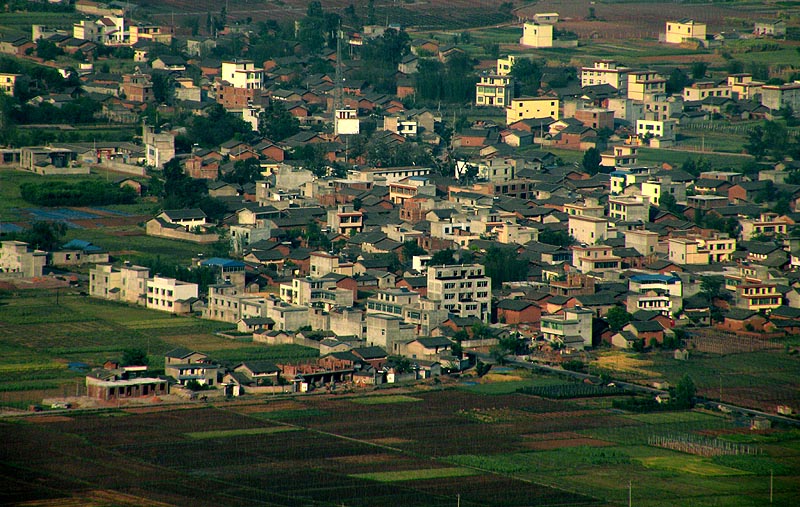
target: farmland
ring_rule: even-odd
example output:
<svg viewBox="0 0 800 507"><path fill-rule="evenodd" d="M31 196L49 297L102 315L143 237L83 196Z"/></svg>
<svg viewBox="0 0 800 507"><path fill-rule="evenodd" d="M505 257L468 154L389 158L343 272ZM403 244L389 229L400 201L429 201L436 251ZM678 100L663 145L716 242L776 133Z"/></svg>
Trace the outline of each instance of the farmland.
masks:
<svg viewBox="0 0 800 507"><path fill-rule="evenodd" d="M163 353L179 345L203 351L220 361L265 360L290 360L316 355L316 351L294 346L265 347L219 337L213 334L217 330L230 328L230 324L176 316L139 307L87 298L64 290L57 292L30 290L10 294L0 302L0 404L18 407L40 402L45 397L72 395L81 392L84 374L68 369L69 362L80 362L95 366L109 359L118 359L126 348L142 348L150 354L150 363L156 365L163 364Z"/></svg>
<svg viewBox="0 0 800 507"><path fill-rule="evenodd" d="M683 505L763 506L768 500L769 469L774 471L774 505L792 505L800 472L800 434L779 429L753 433L727 418L695 412L628 416L602 409L586 409L582 400L557 401L519 394L480 394L462 390L405 390L407 394L387 393L387 403L351 403L351 396L316 396L274 401L225 402L216 406L142 411L137 409L55 416L36 416L0 421L7 443L0 450L0 478L6 486L0 494L0 503L36 501L38 505L82 505L106 502L118 504L215 505L248 504L278 506L384 505L389 502L412 506L454 506L458 495L463 506L592 505L622 505L627 499L629 478L636 506ZM705 458L646 445L650 435L678 434L754 438L761 455ZM464 413L506 415L492 418L464 417ZM397 405L405 396L416 401Z"/></svg>

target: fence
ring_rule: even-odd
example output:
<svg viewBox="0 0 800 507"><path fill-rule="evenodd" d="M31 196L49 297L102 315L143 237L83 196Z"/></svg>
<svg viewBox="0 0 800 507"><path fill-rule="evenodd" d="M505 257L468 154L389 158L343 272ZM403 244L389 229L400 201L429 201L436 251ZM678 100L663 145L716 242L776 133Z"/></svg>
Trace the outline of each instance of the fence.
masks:
<svg viewBox="0 0 800 507"><path fill-rule="evenodd" d="M687 435L669 435L665 436L652 436L648 437L648 445L673 450L680 452L706 457L710 457L724 455L761 455L763 451L759 448L754 446L714 439L710 439Z"/></svg>

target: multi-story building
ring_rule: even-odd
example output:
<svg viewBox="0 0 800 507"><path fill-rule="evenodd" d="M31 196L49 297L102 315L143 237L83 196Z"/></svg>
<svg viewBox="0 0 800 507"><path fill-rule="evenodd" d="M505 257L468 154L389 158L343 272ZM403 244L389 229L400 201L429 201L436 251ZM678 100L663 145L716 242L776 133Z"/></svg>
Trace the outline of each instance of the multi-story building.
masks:
<svg viewBox="0 0 800 507"><path fill-rule="evenodd" d="M334 210L328 210L327 215L327 222L328 226L332 232L348 235L353 231L358 232L362 232L364 223L363 222L364 215L362 211L354 209L354 205L340 205Z"/></svg>
<svg viewBox="0 0 800 507"><path fill-rule="evenodd" d="M505 108L510 102L513 97L514 85L514 79L509 75L484 74L479 76L479 80L476 86L476 100L475 104L479 106L491 106Z"/></svg>
<svg viewBox="0 0 800 507"><path fill-rule="evenodd" d="M668 142L672 142L676 139L677 129L677 122L674 120L638 120L636 123L636 135L643 138L650 137L658 140L662 143Z"/></svg>
<svg viewBox="0 0 800 507"><path fill-rule="evenodd" d="M776 111L788 106L793 111L795 116L800 116L800 80L794 82L781 85L763 85L761 89L761 104L771 110Z"/></svg>
<svg viewBox="0 0 800 507"><path fill-rule="evenodd" d="M536 48L549 48L554 46L554 26L550 23L542 23L533 21L531 22L525 22L523 26L523 34L520 40L520 46Z"/></svg>
<svg viewBox="0 0 800 507"><path fill-rule="evenodd" d="M647 95L658 94L666 94L666 79L655 71L636 71L628 73L627 97L633 100L644 101Z"/></svg>
<svg viewBox="0 0 800 507"><path fill-rule="evenodd" d="M618 169L610 173L611 194L615 195L623 193L628 186L637 184L649 180L651 171L649 167L639 166L631 166Z"/></svg>
<svg viewBox="0 0 800 507"><path fill-rule="evenodd" d="M555 120L559 120L559 99L555 97L523 97L511 99L506 110L506 123L510 124L521 120L551 118Z"/></svg>
<svg viewBox="0 0 800 507"><path fill-rule="evenodd" d="M737 243L735 238L730 238L727 233L715 233L709 236L698 236L695 238L699 243L700 249L708 252L710 262L727 262L732 260L735 251Z"/></svg>
<svg viewBox="0 0 800 507"><path fill-rule="evenodd" d="M773 309L779 307L783 304L783 297L779 291L776 283L751 282L749 283L743 283L736 288L735 301L735 306L748 310L758 311Z"/></svg>
<svg viewBox="0 0 800 507"><path fill-rule="evenodd" d="M583 67L581 70L581 87L600 85L604 84L611 86L616 89L623 95L627 94L628 79L627 75L632 69L618 64L616 61L608 59L602 59L593 62L593 67Z"/></svg>
<svg viewBox="0 0 800 507"><path fill-rule="evenodd" d="M154 100L153 84L148 74L135 73L137 74L124 74L121 87L126 99L134 102L149 103Z"/></svg>
<svg viewBox="0 0 800 507"><path fill-rule="evenodd" d="M572 246L573 254L572 263L578 271L582 273L597 272L620 271L621 267L621 258L613 254L613 247L605 245L593 245L588 246Z"/></svg>
<svg viewBox="0 0 800 507"><path fill-rule="evenodd" d="M549 342L563 345L568 348L582 350L593 345L592 340L593 335L592 328L592 324L594 315L592 311L579 307L575 307L565 309L563 315L542 316L541 321L541 330L545 339Z"/></svg>
<svg viewBox="0 0 800 507"><path fill-rule="evenodd" d="M203 311L203 318L230 323L236 323L245 318L266 317L266 298L255 294L244 293L234 285L230 283L209 284L206 307Z"/></svg>
<svg viewBox="0 0 800 507"><path fill-rule="evenodd" d="M708 250L704 248L698 240L693 238L668 238L668 258L670 262L676 263L682 265L690 264L691 265L704 265L709 264L710 256Z"/></svg>
<svg viewBox="0 0 800 507"><path fill-rule="evenodd" d="M6 73L0 73L0 92L12 97L15 95L16 83L21 76L20 74Z"/></svg>
<svg viewBox="0 0 800 507"><path fill-rule="evenodd" d="M329 310L334 307L351 307L353 303L353 290L337 287L335 280L330 278L316 278L307 277L293 279L291 284L280 284L280 298L287 303Z"/></svg>
<svg viewBox="0 0 800 507"><path fill-rule="evenodd" d="M89 271L89 296L141 305L146 305L147 282L149 278L149 268L133 265L127 262L122 266L116 267L111 264L99 264Z"/></svg>
<svg viewBox="0 0 800 507"><path fill-rule="evenodd" d="M496 74L500 76L505 76L510 74L513 67L516 61L516 57L513 55L509 55L504 58L498 58L496 62Z"/></svg>
<svg viewBox="0 0 800 507"><path fill-rule="evenodd" d="M614 131L614 112L607 109L597 108L585 108L576 110L574 114L574 118L580 121L585 126L592 128L596 130L607 129L610 131Z"/></svg>
<svg viewBox="0 0 800 507"><path fill-rule="evenodd" d="M684 88L683 93L683 99L686 101L701 101L706 98L711 97L720 97L731 98L731 88L727 83L723 84L720 84L713 81L697 81Z"/></svg>
<svg viewBox="0 0 800 507"><path fill-rule="evenodd" d="M737 74L730 74L727 78L727 83L731 90L731 97L740 100L749 100L761 93L761 88L765 83L758 81L753 81L752 74L744 73L739 73Z"/></svg>
<svg viewBox="0 0 800 507"><path fill-rule="evenodd" d="M649 120L668 120L678 115L683 111L684 105L683 99L678 96L657 93L657 94L646 94L643 102L644 110L643 117L630 122L634 124L640 119Z"/></svg>
<svg viewBox="0 0 800 507"><path fill-rule="evenodd" d="M638 294L644 294L650 292L655 292L672 296L683 297L683 290L681 278L674 274L644 273L642 274L636 274L631 276L628 281L629 291Z"/></svg>
<svg viewBox="0 0 800 507"><path fill-rule="evenodd" d="M641 188L641 195L649 200L654 206L659 206L660 199L663 195L668 194L672 195L676 202L683 202L686 198L686 188L684 184L672 182L670 176L661 176L659 177L654 177L642 183Z"/></svg>
<svg viewBox="0 0 800 507"><path fill-rule="evenodd" d="M605 215L605 207L596 199L587 198L583 204L572 203L563 205L564 214L565 213L570 216L583 216L601 218Z"/></svg>
<svg viewBox="0 0 800 507"><path fill-rule="evenodd" d="M649 222L649 217L650 203L648 198L640 196L611 196L609 199L609 217L624 221L641 221L643 224Z"/></svg>
<svg viewBox="0 0 800 507"><path fill-rule="evenodd" d="M0 251L0 278L33 277L41 277L47 258L47 252L29 248L28 243L17 241L2 241Z"/></svg>
<svg viewBox="0 0 800 507"><path fill-rule="evenodd" d="M462 317L476 317L487 322L491 314L491 279L485 275L485 267L479 264L466 264L464 265L452 265L428 266L428 272L427 295L430 300L441 302L445 309Z"/></svg>
<svg viewBox="0 0 800 507"><path fill-rule="evenodd" d="M198 285L194 283L185 282L172 278L156 276L147 280L146 285L146 306L147 308L176 313L179 307L176 303L198 297Z"/></svg>
<svg viewBox="0 0 800 507"><path fill-rule="evenodd" d="M694 38L705 42L707 29L706 24L697 22L692 19L683 19L675 21L667 21L664 42L672 44L680 44Z"/></svg>
<svg viewBox="0 0 800 507"><path fill-rule="evenodd" d="M632 230L624 231L625 243L625 247L634 249L644 256L650 256L655 255L659 240L659 235L657 232L636 229Z"/></svg>
<svg viewBox="0 0 800 507"><path fill-rule="evenodd" d="M389 196L392 203L398 205L402 206L404 202L408 199L420 196L424 196L435 197L436 189L435 185L429 183L430 178L422 176L415 176L393 183L389 184Z"/></svg>
<svg viewBox="0 0 800 507"><path fill-rule="evenodd" d="M376 313L381 313L403 317L404 315L404 308L414 306L420 301L420 294L405 288L397 288L395 289L385 289L377 291L376 295L368 299L366 303L366 310L367 314Z"/></svg>
<svg viewBox="0 0 800 507"><path fill-rule="evenodd" d="M223 61L221 65L220 78L234 88L259 90L263 88L264 84L264 70L256 68L254 62L250 60L236 60L232 61Z"/></svg>
<svg viewBox="0 0 800 507"><path fill-rule="evenodd" d="M569 233L577 241L582 244L593 245L602 242L609 237L608 219L585 215L570 215L568 219L568 227Z"/></svg>
<svg viewBox="0 0 800 507"><path fill-rule="evenodd" d="M161 169L163 165L175 157L175 135L170 132L160 132L155 127L144 124L143 127L143 137L142 141L145 147L146 163L149 166Z"/></svg>
<svg viewBox="0 0 800 507"><path fill-rule="evenodd" d="M762 213L758 219L740 219L739 222L742 228L741 234L742 240L749 241L754 237L761 236L773 237L778 236L785 236L789 228L793 223L789 218L779 216L777 213L767 212L769 213Z"/></svg>

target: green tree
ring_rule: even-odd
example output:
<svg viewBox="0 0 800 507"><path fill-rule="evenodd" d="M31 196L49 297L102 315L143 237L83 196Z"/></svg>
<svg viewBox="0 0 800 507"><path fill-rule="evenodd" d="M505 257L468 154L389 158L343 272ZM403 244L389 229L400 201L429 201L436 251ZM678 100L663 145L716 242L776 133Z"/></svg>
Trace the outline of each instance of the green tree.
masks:
<svg viewBox="0 0 800 507"><path fill-rule="evenodd" d="M547 229L540 232L538 239L539 242L563 247L565 248L570 246L576 242L575 238L570 235L566 230L553 230Z"/></svg>
<svg viewBox="0 0 800 507"><path fill-rule="evenodd" d="M694 407L694 399L696 395L696 386L691 377L686 373L678 382L674 390L674 394L673 403L680 407L688 409Z"/></svg>
<svg viewBox="0 0 800 507"><path fill-rule="evenodd" d="M412 258L416 255L423 255L427 252L423 248L419 246L416 240L411 239L404 242L402 249L402 257L405 262L410 262Z"/></svg>
<svg viewBox="0 0 800 507"><path fill-rule="evenodd" d="M299 132L299 120L286 110L283 104L277 101L271 100L265 110L259 115L258 126L259 135L260 134L275 142L283 140Z"/></svg>
<svg viewBox="0 0 800 507"><path fill-rule="evenodd" d="M37 41L36 50L36 56L44 60L55 60L59 56L64 54L64 51L60 48L53 42L49 40L45 39L41 39Z"/></svg>
<svg viewBox="0 0 800 507"><path fill-rule="evenodd" d="M35 221L29 229L20 234L17 238L21 241L28 243L33 248L48 251L55 250L60 246L68 228L64 222L57 222Z"/></svg>
<svg viewBox="0 0 800 507"><path fill-rule="evenodd" d="M261 172L262 172L259 160L255 158L249 158L251 159L239 160L234 163L234 169L229 173L222 176L222 180L229 183L235 183L241 185L254 182L262 178Z"/></svg>
<svg viewBox="0 0 800 507"><path fill-rule="evenodd" d="M501 288L503 283L509 281L519 281L527 279L528 269L528 264L527 260L518 258L517 252L514 248L491 246L487 251L482 262L485 267L485 271L487 276L491 277L493 289Z"/></svg>
<svg viewBox="0 0 800 507"><path fill-rule="evenodd" d="M434 253L428 265L434 266L439 265L450 265L455 264L454 253L453 249L444 249L446 250L441 250Z"/></svg>
<svg viewBox="0 0 800 507"><path fill-rule="evenodd" d="M582 167L585 171L591 175L597 174L600 170L602 160L600 151L596 148L593 147L588 149L584 154L582 161Z"/></svg>
<svg viewBox="0 0 800 507"><path fill-rule="evenodd" d="M678 207L677 202L673 194L669 193L665 193L659 197L659 207L668 211L673 212L678 212Z"/></svg>
<svg viewBox="0 0 800 507"><path fill-rule="evenodd" d="M476 373L478 377L482 377L488 373L491 369L491 365L489 364L484 363L480 360L478 360L475 367L476 369Z"/></svg>
<svg viewBox="0 0 800 507"><path fill-rule="evenodd" d="M623 308L619 306L614 306L606 313L606 320L613 331L619 331L633 319L633 316Z"/></svg>
<svg viewBox="0 0 800 507"><path fill-rule="evenodd" d="M704 78L708 69L708 63L701 61L696 61L692 63L691 69L692 79L699 80Z"/></svg>
<svg viewBox="0 0 800 507"><path fill-rule="evenodd" d="M689 78L684 71L676 67L671 71L666 84L666 90L668 94L680 93L689 83Z"/></svg>
<svg viewBox="0 0 800 507"><path fill-rule="evenodd" d="M701 281L700 294L711 303L716 298L720 297L723 283L723 278L718 276L702 276Z"/></svg>
<svg viewBox="0 0 800 507"><path fill-rule="evenodd" d="M149 360L146 351L138 348L133 348L129 349L124 349L121 361L121 366L145 366L149 364Z"/></svg>
<svg viewBox="0 0 800 507"><path fill-rule="evenodd" d="M514 78L516 83L518 95L536 95L541 85L541 80L542 72L540 66L531 59L527 58L518 57L515 61L510 73Z"/></svg>

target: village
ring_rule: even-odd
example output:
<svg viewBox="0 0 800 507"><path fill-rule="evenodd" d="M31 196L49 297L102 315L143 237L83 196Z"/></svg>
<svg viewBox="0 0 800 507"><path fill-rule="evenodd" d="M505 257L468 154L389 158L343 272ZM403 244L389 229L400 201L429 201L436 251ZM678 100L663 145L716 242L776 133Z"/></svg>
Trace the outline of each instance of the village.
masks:
<svg viewBox="0 0 800 507"><path fill-rule="evenodd" d="M14 505L265 505L552 506L795 505L800 394L800 11L794 3L582 2L578 0L405 2L142 0L7 1L0 17L0 425L7 441L0 449L0 503Z"/></svg>

